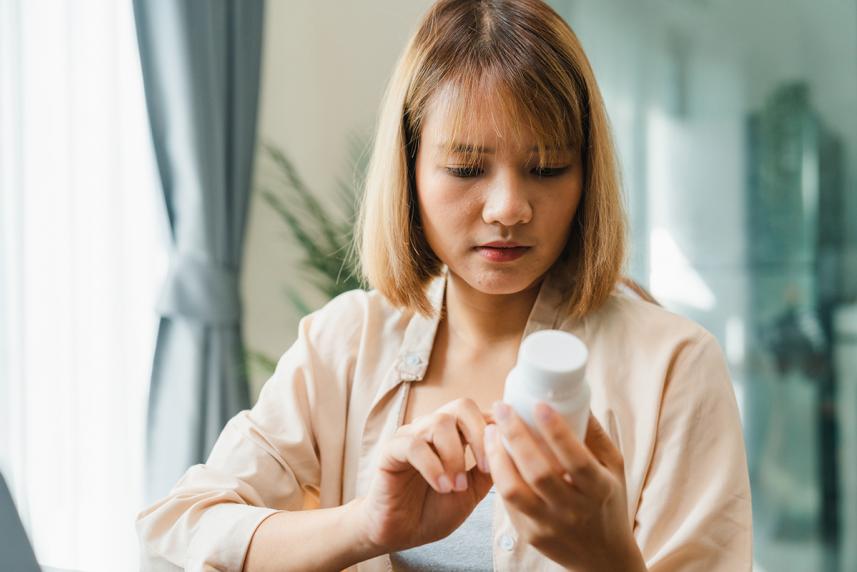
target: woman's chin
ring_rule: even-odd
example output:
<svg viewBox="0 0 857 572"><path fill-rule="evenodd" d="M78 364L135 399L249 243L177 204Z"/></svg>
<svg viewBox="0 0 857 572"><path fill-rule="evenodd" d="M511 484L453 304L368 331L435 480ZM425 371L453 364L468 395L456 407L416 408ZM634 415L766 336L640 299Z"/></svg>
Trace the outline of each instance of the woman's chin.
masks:
<svg viewBox="0 0 857 572"><path fill-rule="evenodd" d="M484 294L491 295L510 295L522 292L530 288L538 279L542 275L527 269L520 268L514 269L509 267L501 268L489 268L473 269L460 277L472 288Z"/></svg>

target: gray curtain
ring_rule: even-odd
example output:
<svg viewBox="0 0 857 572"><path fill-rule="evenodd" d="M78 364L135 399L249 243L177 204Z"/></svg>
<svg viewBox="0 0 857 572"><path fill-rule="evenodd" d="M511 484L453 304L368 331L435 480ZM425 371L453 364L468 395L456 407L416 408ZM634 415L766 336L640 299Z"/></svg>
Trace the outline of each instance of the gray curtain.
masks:
<svg viewBox="0 0 857 572"><path fill-rule="evenodd" d="M239 273L254 154L264 0L134 0L134 11L151 129L173 245L170 268L158 307L160 317L149 397L146 470L147 499L151 501L165 495L189 466L204 461L227 419L249 405L240 326Z"/></svg>

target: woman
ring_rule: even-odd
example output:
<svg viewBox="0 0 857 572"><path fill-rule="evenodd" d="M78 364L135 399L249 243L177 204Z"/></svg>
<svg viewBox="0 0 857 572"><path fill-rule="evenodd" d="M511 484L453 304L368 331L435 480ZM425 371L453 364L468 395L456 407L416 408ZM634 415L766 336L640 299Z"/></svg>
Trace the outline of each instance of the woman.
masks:
<svg viewBox="0 0 857 572"><path fill-rule="evenodd" d="M140 514L138 526L148 567L232 570L440 569L497 570L750 570L751 561L750 495L739 417L726 366L715 340L703 328L618 289L624 254L624 223L613 149L601 96L582 48L567 24L540 0L440 0L429 10L398 64L383 103L358 229L361 269L373 290L348 292L301 321L297 342L284 354L254 408L230 420L205 464L191 467L169 496ZM583 443L546 405L537 407L538 427L529 428L499 400L523 336L545 327L563 329L580 337L591 350L587 376L592 392L590 424ZM497 446L502 435L511 447Z"/></svg>

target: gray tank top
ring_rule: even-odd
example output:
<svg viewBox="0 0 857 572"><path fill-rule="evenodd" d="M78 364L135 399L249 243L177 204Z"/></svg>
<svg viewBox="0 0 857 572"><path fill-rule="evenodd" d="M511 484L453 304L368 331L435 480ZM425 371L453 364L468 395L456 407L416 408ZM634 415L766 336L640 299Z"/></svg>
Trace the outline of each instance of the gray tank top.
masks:
<svg viewBox="0 0 857 572"><path fill-rule="evenodd" d="M424 572L442 570L476 572L488 572L493 570L492 521L495 490L493 486L464 522L448 536L438 541L390 554L393 570L404 572Z"/></svg>

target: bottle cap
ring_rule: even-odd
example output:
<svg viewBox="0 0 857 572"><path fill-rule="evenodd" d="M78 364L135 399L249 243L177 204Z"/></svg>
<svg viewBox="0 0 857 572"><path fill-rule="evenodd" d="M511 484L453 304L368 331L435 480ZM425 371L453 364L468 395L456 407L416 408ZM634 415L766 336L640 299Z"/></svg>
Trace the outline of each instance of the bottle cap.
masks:
<svg viewBox="0 0 857 572"><path fill-rule="evenodd" d="M570 333L558 330L542 330L529 335L521 344L516 365L530 389L548 399L565 398L578 391L589 389L583 381L588 355L588 351L584 343L578 338Z"/></svg>

